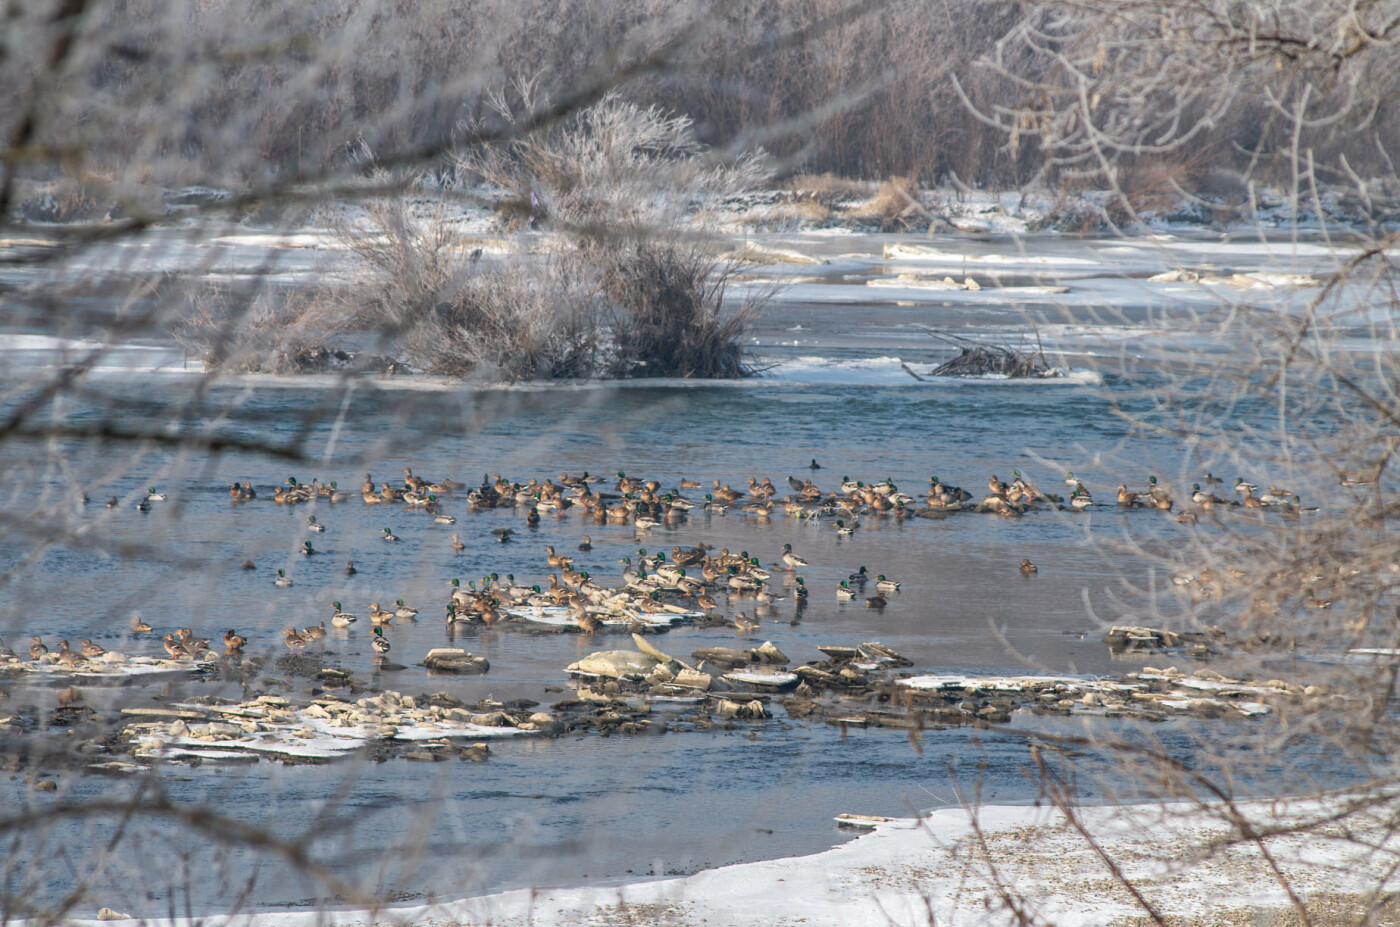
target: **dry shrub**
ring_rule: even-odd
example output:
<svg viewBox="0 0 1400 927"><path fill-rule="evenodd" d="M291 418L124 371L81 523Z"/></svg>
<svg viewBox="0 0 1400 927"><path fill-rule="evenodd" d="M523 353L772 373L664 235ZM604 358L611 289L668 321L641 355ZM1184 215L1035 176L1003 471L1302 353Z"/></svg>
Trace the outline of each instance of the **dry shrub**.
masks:
<svg viewBox="0 0 1400 927"><path fill-rule="evenodd" d="M461 377L472 375L507 380L582 378L594 375L598 356L597 306L596 289L583 267L570 256L555 256L543 267L514 267L470 273L440 297L397 342L408 357L429 373Z"/></svg>
<svg viewBox="0 0 1400 927"><path fill-rule="evenodd" d="M237 373L305 373L352 366L353 357L341 350L335 340L339 323L333 309L316 292L264 289L253 294L215 285L193 294L189 310L174 327L171 335L186 353L199 357L207 369Z"/></svg>
<svg viewBox="0 0 1400 927"><path fill-rule="evenodd" d="M346 318L378 331L416 366L428 373L451 376L486 375L508 380L589 376L594 373L597 344L597 288L585 266L572 254L555 254L541 265L489 266L440 212L420 221L409 216L403 201L370 202L360 223L340 226L337 233L368 267L367 279L336 294Z"/></svg>
<svg viewBox="0 0 1400 927"><path fill-rule="evenodd" d="M609 373L620 378L633 376L732 379L750 375L753 371L743 363L743 337L759 312L761 300L749 300L730 313L724 310L724 292L733 268L698 250L667 243L637 244L616 254L603 277L604 291L615 307L612 324L613 352Z"/></svg>
<svg viewBox="0 0 1400 927"><path fill-rule="evenodd" d="M851 212L853 217L878 224L880 231L905 231L927 225L927 215L920 202L920 187L915 177L891 177L880 185L872 197Z"/></svg>
<svg viewBox="0 0 1400 927"><path fill-rule="evenodd" d="M54 223L101 219L107 210L98 191L86 184L76 180L62 179L52 182L23 184L15 208L16 213L22 218L30 221Z"/></svg>

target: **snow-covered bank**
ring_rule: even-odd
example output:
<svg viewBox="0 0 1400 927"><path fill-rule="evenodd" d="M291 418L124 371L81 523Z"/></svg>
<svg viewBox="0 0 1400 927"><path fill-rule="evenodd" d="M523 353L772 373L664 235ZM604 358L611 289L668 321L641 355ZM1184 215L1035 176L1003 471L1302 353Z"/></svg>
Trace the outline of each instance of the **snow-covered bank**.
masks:
<svg viewBox="0 0 1400 927"><path fill-rule="evenodd" d="M1096 850L1057 811L1040 807L987 805L974 816L959 808L936 811L924 818L881 822L866 836L820 854L710 869L686 877L599 887L516 891L438 904L349 911L284 911L202 919L203 925L247 924L259 927L313 927L381 924L494 925L650 924L655 925L839 925L1010 924L1017 920L1005 904L1009 898L1036 922L1068 927L1116 924L1147 912L1113 876ZM1080 820L1142 898L1161 914L1219 924L1250 910L1288 907L1289 897L1257 845L1224 846L1238 831L1225 824L1225 807L1139 805L1083 809ZM1396 847L1373 821L1351 823L1364 825L1344 840L1340 828L1298 837L1269 837L1267 852L1292 890L1303 902L1394 887L1389 868ZM1235 805L1255 826L1315 820L1336 808L1317 801ZM151 925L185 927L187 920L155 920Z"/></svg>

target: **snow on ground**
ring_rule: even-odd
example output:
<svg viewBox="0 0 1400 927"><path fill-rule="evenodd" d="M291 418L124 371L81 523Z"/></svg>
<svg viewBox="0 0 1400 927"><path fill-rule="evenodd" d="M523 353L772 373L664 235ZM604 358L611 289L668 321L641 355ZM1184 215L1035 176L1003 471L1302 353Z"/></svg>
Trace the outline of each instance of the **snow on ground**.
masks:
<svg viewBox="0 0 1400 927"><path fill-rule="evenodd" d="M923 818L874 822L870 834L816 855L729 866L684 877L607 886L515 891L437 904L344 911L291 910L201 919L203 927L319 927L371 925L497 925L503 927L610 924L841 927L950 924L1015 924L1008 900L1038 923L1075 927L1116 924L1145 913L1091 845L1055 810L1041 807L983 806L973 815L962 809L939 810ZM1139 805L1080 809L1079 819L1146 902L1164 914L1211 923L1238 920L1247 909L1288 907L1288 898L1257 845L1222 846L1238 833L1228 824L1225 806ZM1365 846L1366 826L1380 828L1375 819L1349 838L1334 826L1305 835L1268 837L1267 850L1292 889L1304 900L1396 887L1388 865L1397 846L1378 831L1379 849ZM1235 808L1256 825L1313 819L1333 809L1318 801L1237 804ZM147 922L156 926L187 927L189 920ZM72 924L95 925L98 921L72 920Z"/></svg>

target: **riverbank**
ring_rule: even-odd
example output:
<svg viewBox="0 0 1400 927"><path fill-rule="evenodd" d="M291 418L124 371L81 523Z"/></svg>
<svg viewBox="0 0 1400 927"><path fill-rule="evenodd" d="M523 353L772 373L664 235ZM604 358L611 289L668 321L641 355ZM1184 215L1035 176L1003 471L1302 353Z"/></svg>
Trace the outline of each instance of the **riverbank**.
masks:
<svg viewBox="0 0 1400 927"><path fill-rule="evenodd" d="M204 925L264 927L358 927L362 925L500 925L647 924L675 927L704 924L768 927L780 925L884 925L1040 923L1068 927L1149 923L1155 910L1174 925L1289 923L1291 890L1316 924L1354 923L1367 910L1368 892L1393 886L1387 873L1397 848L1376 818L1364 816L1328 828L1312 826L1343 809L1343 799L1315 801L1188 805L1136 805L1079 809L1075 819L1094 840L1092 846L1061 811L1032 805L940 810L919 819L882 820L861 838L818 854L710 869L685 877L597 887L513 891L435 904L364 910L245 911L203 921ZM1258 844L1238 841L1241 828L1228 822L1235 816L1263 833L1287 824L1303 828L1303 834L1278 834ZM1395 923L1394 905L1377 905L1378 923ZM185 920L145 920L153 927L183 927ZM75 918L74 926L98 923Z"/></svg>

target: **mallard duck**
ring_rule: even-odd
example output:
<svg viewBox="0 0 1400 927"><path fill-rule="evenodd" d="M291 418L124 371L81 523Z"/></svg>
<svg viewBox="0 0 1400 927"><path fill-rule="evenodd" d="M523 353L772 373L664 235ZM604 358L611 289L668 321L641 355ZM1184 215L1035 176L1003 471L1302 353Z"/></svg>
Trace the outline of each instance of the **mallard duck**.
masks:
<svg viewBox="0 0 1400 927"><path fill-rule="evenodd" d="M89 639L83 639L80 651L81 655L88 659L97 659L107 653L106 649L95 643Z"/></svg>
<svg viewBox="0 0 1400 927"><path fill-rule="evenodd" d="M307 519L307 530L316 533L323 533L325 530L325 526L318 522L315 515L310 515Z"/></svg>
<svg viewBox="0 0 1400 927"><path fill-rule="evenodd" d="M387 527L383 528L382 539L387 542L395 542L399 540L399 537L394 534L390 528Z"/></svg>
<svg viewBox="0 0 1400 927"><path fill-rule="evenodd" d="M760 627L760 623L756 620L749 618L742 610L736 613L732 623L738 631L747 633L756 630Z"/></svg>
<svg viewBox="0 0 1400 927"><path fill-rule="evenodd" d="M37 661L49 653L49 649L42 641L41 637L36 635L32 637L29 652L32 660Z"/></svg>
<svg viewBox="0 0 1400 927"><path fill-rule="evenodd" d="M231 654L236 653L241 653L243 648L247 642L245 637L236 633L235 629L229 628L223 636L223 641L226 651Z"/></svg>
<svg viewBox="0 0 1400 927"><path fill-rule="evenodd" d="M1092 498L1076 489L1071 493L1070 500L1070 505L1072 509L1078 511L1083 510L1094 505Z"/></svg>
<svg viewBox="0 0 1400 927"><path fill-rule="evenodd" d="M373 625L380 625L392 622L396 616L394 612L380 608L378 601L370 603L370 619Z"/></svg>
<svg viewBox="0 0 1400 927"><path fill-rule="evenodd" d="M305 649L307 642L305 638L294 628L289 627L284 632L284 642L293 655L298 654Z"/></svg>
<svg viewBox="0 0 1400 927"><path fill-rule="evenodd" d="M459 553L465 550L466 546L460 539L458 534L454 533L450 537L454 551Z"/></svg>
<svg viewBox="0 0 1400 927"><path fill-rule="evenodd" d="M276 572L276 577L274 584L279 587L291 587L293 584L293 580L287 576L284 569L278 569Z"/></svg>
<svg viewBox="0 0 1400 927"><path fill-rule="evenodd" d="M899 590L901 583L887 578L884 574L877 575L876 586L877 590L884 592L894 592Z"/></svg>
<svg viewBox="0 0 1400 927"><path fill-rule="evenodd" d="M358 571L352 560L348 560L344 571L345 575L350 576L356 575Z"/></svg>
<svg viewBox="0 0 1400 927"><path fill-rule="evenodd" d="M853 519L849 526L844 520L838 519L835 524L837 536L848 537L852 535L857 526L857 522Z"/></svg>
<svg viewBox="0 0 1400 927"><path fill-rule="evenodd" d="M318 625L304 627L300 632L301 636L308 642L323 639L327 635L324 619Z"/></svg>
<svg viewBox="0 0 1400 927"><path fill-rule="evenodd" d="M255 563L249 559L245 559L241 565L241 569L246 572L251 572L256 571L257 567Z"/></svg>
<svg viewBox="0 0 1400 927"><path fill-rule="evenodd" d="M1120 506L1131 506L1138 503L1139 493L1128 489L1125 484L1120 483L1117 490L1117 501Z"/></svg>
<svg viewBox="0 0 1400 927"><path fill-rule="evenodd" d="M799 600L805 600L809 595L809 590L805 583L804 577L795 577L794 596Z"/></svg>
<svg viewBox="0 0 1400 927"><path fill-rule="evenodd" d="M312 545L311 541L303 541L301 552L305 556L311 556L318 553Z"/></svg>
<svg viewBox="0 0 1400 927"><path fill-rule="evenodd" d="M457 520L454 516L442 512L440 508L436 508L433 515L433 522L437 524L454 524Z"/></svg>
<svg viewBox="0 0 1400 927"><path fill-rule="evenodd" d="M526 525L531 528L538 527L540 521L540 517L538 509L532 505L528 510L526 514L525 521Z"/></svg>
<svg viewBox="0 0 1400 927"><path fill-rule="evenodd" d="M139 614L134 614L130 620L130 628L133 633L150 633L153 629L151 625L142 619Z"/></svg>
<svg viewBox="0 0 1400 927"><path fill-rule="evenodd" d="M147 492L145 498L151 502L167 501L167 495L162 492L158 492L154 487L150 487Z"/></svg>
<svg viewBox="0 0 1400 927"><path fill-rule="evenodd" d="M866 608L883 609L888 603L887 599L881 595L877 594L867 598L864 604Z"/></svg>
<svg viewBox="0 0 1400 927"><path fill-rule="evenodd" d="M590 613L585 609L581 609L576 614L575 620L577 625L583 633L591 637L599 629L603 626L603 622L597 615Z"/></svg>
<svg viewBox="0 0 1400 927"><path fill-rule="evenodd" d="M589 535L585 535L582 542L578 544L577 549L582 552L590 552L592 549L591 537Z"/></svg>
<svg viewBox="0 0 1400 927"><path fill-rule="evenodd" d="M493 529L490 533L497 538L498 542L503 543L508 543L515 532L512 528L504 527Z"/></svg>
<svg viewBox="0 0 1400 927"><path fill-rule="evenodd" d="M76 669L84 659L80 654L70 650L70 646L68 640L60 640L57 656L59 662L71 669Z"/></svg>
<svg viewBox="0 0 1400 927"><path fill-rule="evenodd" d="M347 627L357 621L357 616L343 611L340 602L337 601L332 604L333 610L331 621L333 627L342 628Z"/></svg>
<svg viewBox="0 0 1400 927"><path fill-rule="evenodd" d="M135 503L135 507L138 512L147 513L151 510L151 506L149 500L145 498L142 498Z"/></svg>
<svg viewBox="0 0 1400 927"><path fill-rule="evenodd" d="M372 646L377 656L382 656L388 653L391 649L390 643L384 636L382 627L375 626L374 631L374 635L372 639Z"/></svg>
<svg viewBox="0 0 1400 927"><path fill-rule="evenodd" d="M707 593L702 592L696 596L696 601L704 613L708 614L710 612L717 609L718 605L714 598Z"/></svg>
<svg viewBox="0 0 1400 927"><path fill-rule="evenodd" d="M843 579L838 585L836 592L838 600L848 601L854 599L856 595L855 591L851 589L847 581Z"/></svg>
<svg viewBox="0 0 1400 927"><path fill-rule="evenodd" d="M1023 559L1019 567L1021 574L1028 575L1038 572L1038 567L1027 559Z"/></svg>
<svg viewBox="0 0 1400 927"><path fill-rule="evenodd" d="M1242 493L1252 493L1258 490L1258 486L1244 480L1243 477L1236 477L1234 484L1234 491Z"/></svg>
<svg viewBox="0 0 1400 927"><path fill-rule="evenodd" d="M863 564L859 569L848 576L847 580L851 582L857 583L863 586L870 578L866 567Z"/></svg>
<svg viewBox="0 0 1400 927"><path fill-rule="evenodd" d="M418 610L406 605L403 599L398 599L394 602L396 606L395 615L398 619L405 620L414 620L419 613Z"/></svg>
<svg viewBox="0 0 1400 927"><path fill-rule="evenodd" d="M808 561L792 552L791 543L785 543L783 546L782 562L787 565L792 572L796 572L799 567L804 567L809 565Z"/></svg>
<svg viewBox="0 0 1400 927"><path fill-rule="evenodd" d="M556 569L573 563L573 558L568 556L557 554L553 546L547 546L545 549L547 553L547 561L549 566Z"/></svg>

